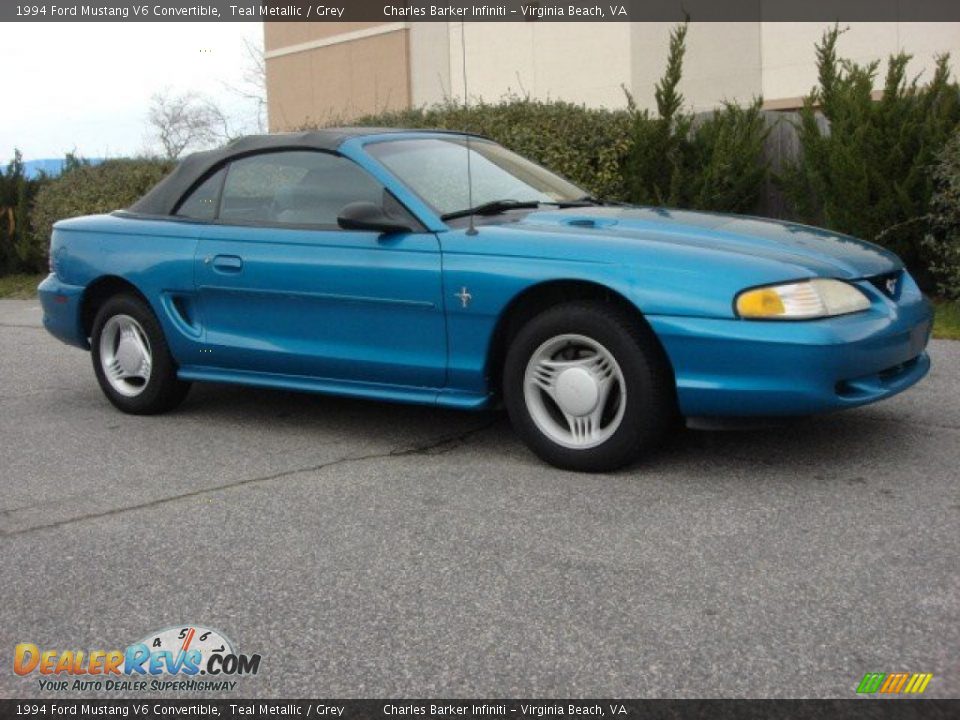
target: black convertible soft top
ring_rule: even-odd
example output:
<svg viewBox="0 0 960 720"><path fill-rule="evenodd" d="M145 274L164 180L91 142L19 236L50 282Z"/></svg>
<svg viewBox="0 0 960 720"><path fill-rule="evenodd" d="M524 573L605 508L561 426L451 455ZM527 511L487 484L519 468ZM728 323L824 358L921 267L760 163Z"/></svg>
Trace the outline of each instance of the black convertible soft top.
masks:
<svg viewBox="0 0 960 720"><path fill-rule="evenodd" d="M308 131L247 136L235 140L220 148L192 154L183 159L174 170L127 210L133 213L156 216L172 215L180 199L212 170L231 159L258 152L283 149L302 149L335 151L344 142L355 137L387 133L406 133L417 132L466 134L461 132L440 130L415 130L394 128L350 127Z"/></svg>

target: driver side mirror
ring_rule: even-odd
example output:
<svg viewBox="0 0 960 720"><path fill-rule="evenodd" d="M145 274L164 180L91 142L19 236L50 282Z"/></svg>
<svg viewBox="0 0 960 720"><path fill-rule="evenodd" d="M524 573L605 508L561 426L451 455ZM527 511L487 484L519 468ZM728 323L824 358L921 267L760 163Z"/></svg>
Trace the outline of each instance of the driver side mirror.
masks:
<svg viewBox="0 0 960 720"><path fill-rule="evenodd" d="M368 201L360 201L351 203L342 208L337 218L338 225L342 228L348 230L363 230L384 233L412 232L413 228L402 221L386 214L382 207Z"/></svg>

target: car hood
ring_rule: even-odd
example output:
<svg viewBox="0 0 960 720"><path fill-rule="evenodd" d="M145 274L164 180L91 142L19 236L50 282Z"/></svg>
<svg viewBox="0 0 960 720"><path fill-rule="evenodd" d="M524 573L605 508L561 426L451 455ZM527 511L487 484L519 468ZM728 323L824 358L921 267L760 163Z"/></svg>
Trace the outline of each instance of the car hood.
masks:
<svg viewBox="0 0 960 720"><path fill-rule="evenodd" d="M764 258L804 267L816 274L852 279L884 274L902 268L902 263L896 255L876 245L845 235L803 225L752 217L645 207L593 207L531 212L511 227L521 230L568 232L628 241L667 243Z"/></svg>

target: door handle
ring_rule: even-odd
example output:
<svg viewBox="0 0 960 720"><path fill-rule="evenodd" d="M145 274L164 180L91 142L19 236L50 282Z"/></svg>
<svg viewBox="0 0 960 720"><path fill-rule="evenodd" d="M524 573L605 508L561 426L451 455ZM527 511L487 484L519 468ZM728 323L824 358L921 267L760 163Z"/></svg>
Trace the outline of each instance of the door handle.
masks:
<svg viewBox="0 0 960 720"><path fill-rule="evenodd" d="M215 255L212 260L213 269L222 273L237 273L241 272L243 266L243 262L241 257L233 255Z"/></svg>

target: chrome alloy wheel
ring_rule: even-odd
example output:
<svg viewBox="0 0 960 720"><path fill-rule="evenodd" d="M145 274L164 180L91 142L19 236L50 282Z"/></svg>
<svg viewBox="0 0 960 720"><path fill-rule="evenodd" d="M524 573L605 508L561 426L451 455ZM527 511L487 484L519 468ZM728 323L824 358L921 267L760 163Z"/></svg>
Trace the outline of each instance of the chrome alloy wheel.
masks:
<svg viewBox="0 0 960 720"><path fill-rule="evenodd" d="M524 398L529 415L540 431L557 444L572 449L588 449L602 444L614 434L621 424L626 406L626 385L623 372L612 354L597 341L579 334L563 334L547 340L529 358L524 377Z"/></svg>
<svg viewBox="0 0 960 720"><path fill-rule="evenodd" d="M144 330L136 320L128 315L120 314L113 316L105 323L101 332L99 347L100 362L104 375L113 389L125 397L134 397L140 395L149 383L153 363L150 343Z"/></svg>

